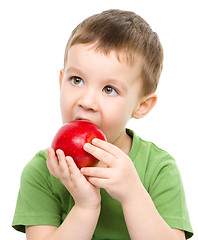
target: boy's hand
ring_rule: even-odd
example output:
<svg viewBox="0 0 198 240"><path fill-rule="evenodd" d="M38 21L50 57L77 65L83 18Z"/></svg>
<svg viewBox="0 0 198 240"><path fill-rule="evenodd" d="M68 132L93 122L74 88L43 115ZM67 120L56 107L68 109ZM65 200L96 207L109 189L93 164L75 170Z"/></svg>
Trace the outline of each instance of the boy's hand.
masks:
<svg viewBox="0 0 198 240"><path fill-rule="evenodd" d="M101 201L100 190L99 188L94 186L83 176L71 157L65 157L64 152L61 150L57 150L55 155L53 148L48 148L47 151L48 152L47 165L49 171L54 177L59 178L63 185L65 186L72 196L75 202L75 205L77 205L84 208L95 208L99 206Z"/></svg>
<svg viewBox="0 0 198 240"><path fill-rule="evenodd" d="M142 184L137 173L135 168L130 158L122 151L117 147L107 142L102 141L98 139L93 139L92 144L84 144L84 150L91 154L107 166L106 168L98 167L87 167L81 169L81 173L86 176L90 183L100 188L104 188L108 192L110 196L122 203L133 200L134 196L138 193L139 187L142 188Z"/></svg>

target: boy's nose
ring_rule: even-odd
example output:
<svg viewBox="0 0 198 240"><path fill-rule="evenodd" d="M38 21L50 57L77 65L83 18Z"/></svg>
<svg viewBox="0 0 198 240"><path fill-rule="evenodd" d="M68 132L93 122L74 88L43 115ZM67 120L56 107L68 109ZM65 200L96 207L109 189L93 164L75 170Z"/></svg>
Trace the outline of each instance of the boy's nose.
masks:
<svg viewBox="0 0 198 240"><path fill-rule="evenodd" d="M93 91L87 91L83 93L79 100L79 104L83 109L87 111L89 110L93 111L97 111L98 107L98 103L96 95L97 94Z"/></svg>

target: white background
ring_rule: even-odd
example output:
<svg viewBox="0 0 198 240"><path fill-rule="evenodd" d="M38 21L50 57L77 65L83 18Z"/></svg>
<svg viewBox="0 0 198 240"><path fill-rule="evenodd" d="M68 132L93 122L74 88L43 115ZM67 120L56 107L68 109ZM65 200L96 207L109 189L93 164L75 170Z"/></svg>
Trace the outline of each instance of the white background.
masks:
<svg viewBox="0 0 198 240"><path fill-rule="evenodd" d="M40 150L49 146L55 133L62 123L59 108L59 87L58 83L59 71L63 66L64 49L68 38L73 28L85 18L95 13L111 8L117 8L134 11L143 17L159 35L164 48L165 57L163 72L157 92L159 97L157 105L148 116L140 120L131 120L129 126L140 136L146 140L152 141L162 148L166 150L174 156L180 169L184 184L191 221L195 234L193 239L197 239L198 229L197 219L198 209L197 205L198 199L197 189L198 177L197 167L198 131L197 125L198 119L197 106L198 58L198 38L197 29L198 17L196 0L171 0L161 1L157 0L103 1L63 1L21 0L13 1L5 0L0 2L0 115L0 129L1 167L0 182L1 186L0 211L1 215L0 222L1 235L6 239L25 239L25 235L14 231L11 227L20 181L21 172L25 164Z"/></svg>

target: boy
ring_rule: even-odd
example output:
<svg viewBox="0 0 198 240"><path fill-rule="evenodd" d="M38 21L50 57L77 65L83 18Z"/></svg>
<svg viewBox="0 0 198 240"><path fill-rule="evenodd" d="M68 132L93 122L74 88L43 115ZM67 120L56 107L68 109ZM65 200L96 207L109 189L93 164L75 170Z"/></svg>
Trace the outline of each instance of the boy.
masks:
<svg viewBox="0 0 198 240"><path fill-rule="evenodd" d="M163 51L157 35L141 17L132 12L117 10L109 10L88 18L75 28L70 37L65 50L64 68L60 72L60 85L61 89L60 100L62 119L64 123L74 120L85 120L90 121L99 126L106 135L108 143L94 138L91 144L85 144L83 149L100 160L98 167L93 167L78 169L70 156L65 156L61 150L57 150L56 155L52 148L39 152L27 165L22 173L21 183L13 225L15 229L25 232L28 240L97 239L140 239L181 240L192 237L192 230L188 215L182 183L175 161L170 155L153 144L145 141L140 138L131 130L124 128L131 117L139 119L145 116L155 105L157 98L155 91L157 87L162 67Z"/></svg>

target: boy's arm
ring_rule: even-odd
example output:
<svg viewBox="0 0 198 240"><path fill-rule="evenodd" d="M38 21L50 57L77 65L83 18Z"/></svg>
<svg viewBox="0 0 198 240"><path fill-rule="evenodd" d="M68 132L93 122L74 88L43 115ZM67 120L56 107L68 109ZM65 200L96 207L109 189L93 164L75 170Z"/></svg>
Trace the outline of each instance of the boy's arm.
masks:
<svg viewBox="0 0 198 240"><path fill-rule="evenodd" d="M166 239L173 240L185 240L184 231L179 230L170 228L170 227L163 219L158 212L153 203L152 200L146 190L143 188L139 190L138 194L134 197L132 201L124 202L122 204L123 211L125 219L130 236L134 236L134 239L150 239L155 240L153 239L168 240Z"/></svg>
<svg viewBox="0 0 198 240"><path fill-rule="evenodd" d="M168 240L183 240L184 233L179 231L173 230L162 218L158 212L152 200L142 184L135 168L130 158L118 148L111 144L97 139L93 139L92 144L85 144L84 149L102 162L107 165L107 168L85 168L81 169L82 173L87 176L88 180L94 185L98 187L103 188L115 199L121 203L126 223L130 237L135 240Z"/></svg>
<svg viewBox="0 0 198 240"><path fill-rule="evenodd" d="M26 234L27 240L55 240L53 239L60 240L67 240L91 239L93 235L98 219L100 212L100 205L96 208L92 208L88 209L76 206L74 206L64 221L60 226L61 227L47 226L26 226Z"/></svg>
<svg viewBox="0 0 198 240"><path fill-rule="evenodd" d="M72 158L70 157L65 157L63 151L57 150L56 154L52 148L47 148L48 154L47 165L51 174L57 178L59 178L63 185L65 186L72 196L75 202L74 206L69 213L66 218L60 226L61 227L45 226L26 226L27 240L63 240L70 239L68 240L82 239L91 239L93 235L99 217L100 211L100 204L101 198L100 193L100 189L96 187L89 183L76 166Z"/></svg>

